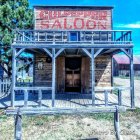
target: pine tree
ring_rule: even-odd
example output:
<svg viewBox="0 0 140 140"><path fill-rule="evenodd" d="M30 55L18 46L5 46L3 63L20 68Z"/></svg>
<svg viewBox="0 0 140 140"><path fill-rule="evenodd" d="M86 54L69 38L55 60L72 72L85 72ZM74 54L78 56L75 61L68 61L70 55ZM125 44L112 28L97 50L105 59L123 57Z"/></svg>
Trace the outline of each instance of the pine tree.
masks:
<svg viewBox="0 0 140 140"><path fill-rule="evenodd" d="M11 45L14 38L14 34L15 34L14 30L17 29L31 29L33 26L33 11L29 8L29 4L28 0L0 0L0 53L1 55L0 60L0 64L2 67L4 63L5 64L8 66L8 70L5 69L9 76L11 75L11 70L12 54Z"/></svg>

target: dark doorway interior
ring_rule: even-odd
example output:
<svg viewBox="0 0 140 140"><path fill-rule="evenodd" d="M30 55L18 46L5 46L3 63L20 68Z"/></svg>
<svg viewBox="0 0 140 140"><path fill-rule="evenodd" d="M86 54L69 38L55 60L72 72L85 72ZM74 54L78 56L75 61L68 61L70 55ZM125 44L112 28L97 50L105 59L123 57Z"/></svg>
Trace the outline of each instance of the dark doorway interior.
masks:
<svg viewBox="0 0 140 140"><path fill-rule="evenodd" d="M65 71L66 69L65 74L65 92L81 92L81 58L77 57L71 57L73 58L67 57L65 59Z"/></svg>

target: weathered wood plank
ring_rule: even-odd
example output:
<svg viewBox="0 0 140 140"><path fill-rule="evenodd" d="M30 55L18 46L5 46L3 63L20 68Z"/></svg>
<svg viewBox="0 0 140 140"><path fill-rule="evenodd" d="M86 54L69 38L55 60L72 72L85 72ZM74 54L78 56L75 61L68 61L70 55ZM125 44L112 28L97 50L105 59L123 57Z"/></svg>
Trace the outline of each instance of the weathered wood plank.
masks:
<svg viewBox="0 0 140 140"><path fill-rule="evenodd" d="M13 48L13 52L12 61L12 87L11 100L11 106L14 107L15 95L15 91L14 91L16 79L16 57L15 59L16 54L16 50L17 49Z"/></svg>
<svg viewBox="0 0 140 140"><path fill-rule="evenodd" d="M42 90L40 89L38 93L38 99L39 105L41 108L42 104Z"/></svg>
<svg viewBox="0 0 140 140"><path fill-rule="evenodd" d="M56 77L55 79L56 75L56 61L55 54L55 50L53 47L52 52L52 107L56 106L55 105L55 85Z"/></svg>
<svg viewBox="0 0 140 140"><path fill-rule="evenodd" d="M26 90L24 90L24 107L27 107L28 105L28 91Z"/></svg>
<svg viewBox="0 0 140 140"><path fill-rule="evenodd" d="M19 111L18 110L16 115L15 113L15 136L14 134L15 140L21 140L22 138L22 117Z"/></svg>
<svg viewBox="0 0 140 140"><path fill-rule="evenodd" d="M116 107L90 107L84 108L86 107L80 108L54 108L56 107L52 108L48 108L40 107L35 108L29 107L28 108L22 107L24 108L20 108L21 115L25 115L23 114L30 115L40 115L38 114L42 115L49 114L47 115L60 114L78 114L93 113L109 113L109 112L111 113L116 112ZM6 112L7 115L16 115L18 110L19 109L7 109ZM119 106L118 109L119 112L125 112L126 110L126 108L125 107Z"/></svg>
<svg viewBox="0 0 140 140"><path fill-rule="evenodd" d="M94 62L95 64L94 59L94 49L91 49L91 57L92 55L91 62L91 81L92 79L91 83L92 87L91 86L92 96L92 105L95 105L95 66Z"/></svg>

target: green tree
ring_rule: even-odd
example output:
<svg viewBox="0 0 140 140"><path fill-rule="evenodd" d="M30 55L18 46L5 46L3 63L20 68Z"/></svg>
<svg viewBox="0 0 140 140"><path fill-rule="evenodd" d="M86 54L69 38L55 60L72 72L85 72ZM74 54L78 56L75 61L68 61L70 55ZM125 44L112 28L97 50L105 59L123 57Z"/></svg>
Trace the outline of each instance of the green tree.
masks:
<svg viewBox="0 0 140 140"><path fill-rule="evenodd" d="M1 55L0 60L0 64L2 67L5 63L7 65L8 69L9 70L4 69L10 77L11 73L12 53L11 45L13 41L15 32L15 29L29 29L33 28L33 13L32 9L29 8L29 4L28 0L0 0L0 53Z"/></svg>

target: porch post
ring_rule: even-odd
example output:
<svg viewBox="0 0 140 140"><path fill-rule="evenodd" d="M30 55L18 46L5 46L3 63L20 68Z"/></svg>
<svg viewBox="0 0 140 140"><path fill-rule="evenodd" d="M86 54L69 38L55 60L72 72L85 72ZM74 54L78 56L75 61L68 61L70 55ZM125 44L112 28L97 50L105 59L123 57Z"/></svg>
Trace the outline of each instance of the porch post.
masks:
<svg viewBox="0 0 140 140"><path fill-rule="evenodd" d="M12 86L11 99L11 106L14 107L15 95L15 91L14 91L16 80L16 57L15 59L16 53L16 48L13 48L13 52L12 61Z"/></svg>
<svg viewBox="0 0 140 140"><path fill-rule="evenodd" d="M92 95L92 105L95 105L95 72L94 59L94 48L92 48L91 51L91 74L92 72L91 77L92 83L91 81L92 86L92 88L91 86L92 92L91 91Z"/></svg>
<svg viewBox="0 0 140 140"><path fill-rule="evenodd" d="M56 62L55 57L55 48L53 48L52 51L52 107L56 106L55 105L55 68L56 70L55 66Z"/></svg>
<svg viewBox="0 0 140 140"><path fill-rule="evenodd" d="M134 72L133 59L133 50L131 47L130 52L130 56L131 54L130 61L130 87L131 101L131 108L135 108L135 103L134 90Z"/></svg>
<svg viewBox="0 0 140 140"><path fill-rule="evenodd" d="M111 59L111 66L112 70L111 74L112 72L111 77L111 85L113 88L114 84L114 59L112 54Z"/></svg>

